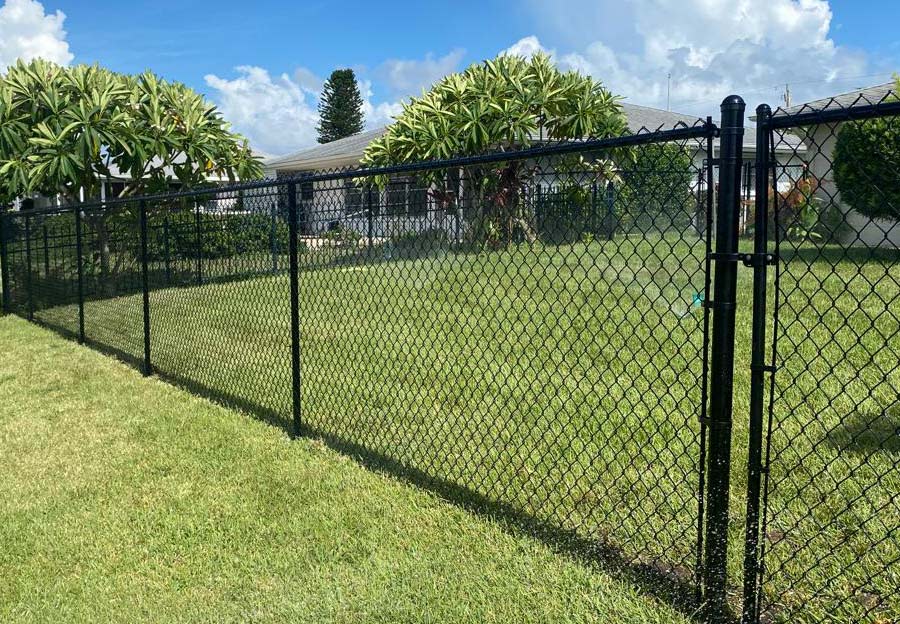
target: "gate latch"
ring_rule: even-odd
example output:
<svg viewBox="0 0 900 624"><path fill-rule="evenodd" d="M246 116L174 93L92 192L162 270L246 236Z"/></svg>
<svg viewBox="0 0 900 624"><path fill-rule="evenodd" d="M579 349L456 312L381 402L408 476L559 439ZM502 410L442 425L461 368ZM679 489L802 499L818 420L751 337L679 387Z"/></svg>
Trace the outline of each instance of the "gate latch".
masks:
<svg viewBox="0 0 900 624"><path fill-rule="evenodd" d="M776 260L775 255L770 253L719 253L710 253L708 257L712 260L718 260L736 262L740 261L747 267L763 266L776 265Z"/></svg>
<svg viewBox="0 0 900 624"><path fill-rule="evenodd" d="M738 254L738 258L746 267L765 266L776 265L776 260L775 255L770 253L744 253Z"/></svg>

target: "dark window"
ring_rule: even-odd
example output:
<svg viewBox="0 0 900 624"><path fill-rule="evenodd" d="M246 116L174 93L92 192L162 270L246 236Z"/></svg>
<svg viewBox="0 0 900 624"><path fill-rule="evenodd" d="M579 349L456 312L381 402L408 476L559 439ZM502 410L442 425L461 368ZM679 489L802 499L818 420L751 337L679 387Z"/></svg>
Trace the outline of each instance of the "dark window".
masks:
<svg viewBox="0 0 900 624"><path fill-rule="evenodd" d="M428 209L428 196L427 189L423 183L413 181L409 183L408 198L408 212L409 216L422 216L426 214Z"/></svg>
<svg viewBox="0 0 900 624"><path fill-rule="evenodd" d="M309 201L313 200L314 195L314 191L313 182L302 182L301 185L301 201Z"/></svg>
<svg viewBox="0 0 900 624"><path fill-rule="evenodd" d="M385 209L384 213L387 215L406 215L406 180L394 181L390 182L387 188Z"/></svg>
<svg viewBox="0 0 900 624"><path fill-rule="evenodd" d="M349 215L358 213L362 210L363 204L363 190L357 186L352 182L348 182L345 188L345 213Z"/></svg>

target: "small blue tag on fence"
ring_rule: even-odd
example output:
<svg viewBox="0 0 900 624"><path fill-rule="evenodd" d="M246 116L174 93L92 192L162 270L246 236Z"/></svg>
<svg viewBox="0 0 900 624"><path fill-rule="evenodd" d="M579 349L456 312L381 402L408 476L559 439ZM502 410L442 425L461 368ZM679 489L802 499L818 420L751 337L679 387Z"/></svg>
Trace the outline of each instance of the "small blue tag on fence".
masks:
<svg viewBox="0 0 900 624"><path fill-rule="evenodd" d="M703 303L704 299L703 293L694 293L692 303L692 307L701 307Z"/></svg>

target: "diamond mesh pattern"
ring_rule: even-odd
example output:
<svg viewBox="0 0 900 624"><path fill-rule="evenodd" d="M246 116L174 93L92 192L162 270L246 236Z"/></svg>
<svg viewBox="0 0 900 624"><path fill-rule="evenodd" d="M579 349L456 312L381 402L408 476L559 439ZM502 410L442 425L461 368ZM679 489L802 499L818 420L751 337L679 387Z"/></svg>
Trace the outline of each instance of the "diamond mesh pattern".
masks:
<svg viewBox="0 0 900 624"><path fill-rule="evenodd" d="M817 121L813 110L774 114L780 128L773 131L775 148L785 146L788 131L804 139L794 155L808 166L774 172L779 194L769 191L777 209L772 225L778 248L775 373L772 400L763 604L763 619L788 622L900 622L900 403L900 228L892 221L870 219L853 210L850 197L842 197L837 170L856 176L883 207L900 213L896 200L899 188L900 117L877 110L895 98L891 94L880 102L857 101L854 107L874 106L878 120ZM849 159L835 149L842 132L867 126L880 128L880 140L867 148L867 158ZM891 171L886 178L878 173L886 168Z"/></svg>
<svg viewBox="0 0 900 624"><path fill-rule="evenodd" d="M467 502L483 503L601 548L619 564L691 585L697 567L701 424L706 366L704 331L711 197L705 148L714 126L699 124L668 133L643 131L628 144L592 149L566 146L407 168L386 178L338 170L260 184L81 207L84 340L136 365L143 362L143 261L147 269L152 370L168 379L288 427L292 416L288 195L293 188L297 208L302 422L306 432L390 469L413 475ZM5 222L10 277L8 309L75 336L79 335L78 241L74 210L10 213ZM146 259L142 250L141 205L146 209Z"/></svg>

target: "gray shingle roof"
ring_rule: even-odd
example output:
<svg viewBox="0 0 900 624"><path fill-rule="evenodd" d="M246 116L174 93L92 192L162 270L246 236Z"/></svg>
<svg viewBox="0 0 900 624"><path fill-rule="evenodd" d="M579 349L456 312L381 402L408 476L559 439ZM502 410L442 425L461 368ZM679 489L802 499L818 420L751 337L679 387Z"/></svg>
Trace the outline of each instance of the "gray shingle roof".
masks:
<svg viewBox="0 0 900 624"><path fill-rule="evenodd" d="M772 116L786 116L799 113L848 108L854 105L868 105L881 103L892 95L900 96L900 92L896 94L894 81L878 85L808 102L785 109L779 108L774 112Z"/></svg>
<svg viewBox="0 0 900 624"><path fill-rule="evenodd" d="M366 147L385 132L387 128L386 126L364 132L331 142L304 149L297 152L269 159L264 162L266 168L277 169L283 166L294 166L299 164L310 163L313 168L320 168L332 166L342 166L348 160L358 160L362 155Z"/></svg>
<svg viewBox="0 0 900 624"><path fill-rule="evenodd" d="M310 170L344 166L357 164L368 144L383 134L388 127L381 127L329 143L312 147L290 154L265 160L265 167L270 170ZM666 130L681 126L693 126L703 122L699 118L689 115L622 102L622 107L626 117L628 127L631 132ZM778 149L802 149L802 141L792 135L786 135ZM743 144L745 152L755 150L755 128L748 128L744 136Z"/></svg>

